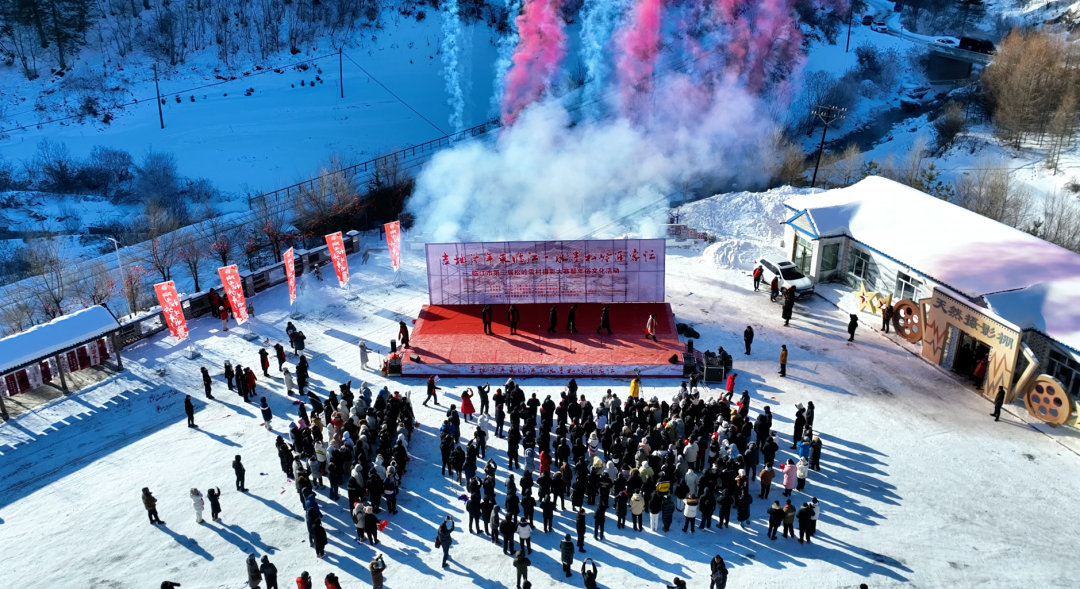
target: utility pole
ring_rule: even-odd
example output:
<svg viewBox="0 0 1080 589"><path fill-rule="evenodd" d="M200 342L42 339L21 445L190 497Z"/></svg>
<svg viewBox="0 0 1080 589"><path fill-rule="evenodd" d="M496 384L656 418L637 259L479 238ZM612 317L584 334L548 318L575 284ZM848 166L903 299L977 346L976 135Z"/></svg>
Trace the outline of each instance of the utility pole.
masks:
<svg viewBox="0 0 1080 589"><path fill-rule="evenodd" d="M850 44L850 40L853 21L854 0L850 0L849 7L849 25L846 44L845 53L849 52Z"/></svg>
<svg viewBox="0 0 1080 589"><path fill-rule="evenodd" d="M159 114L160 129L164 129L163 115L162 110L162 102L159 87L157 66L155 61L153 66L155 86L155 88L157 99L156 101Z"/></svg>
<svg viewBox="0 0 1080 589"><path fill-rule="evenodd" d="M829 105L815 105L812 114L823 122L824 126L815 168L810 187L814 188L816 183L816 179L822 156L827 129L831 123L841 120L845 117L844 113L847 109Z"/></svg>
<svg viewBox="0 0 1080 589"><path fill-rule="evenodd" d="M343 79L343 54L342 49L343 48L339 47L339 78L340 86L341 98L344 98Z"/></svg>
<svg viewBox="0 0 1080 589"><path fill-rule="evenodd" d="M118 241L112 237L106 236L107 239L113 242L118 265L118 269L121 278L120 283L120 288L123 289L124 296L128 303L130 313L134 316L134 308L132 302L129 297L124 278L124 272L118 246Z"/></svg>

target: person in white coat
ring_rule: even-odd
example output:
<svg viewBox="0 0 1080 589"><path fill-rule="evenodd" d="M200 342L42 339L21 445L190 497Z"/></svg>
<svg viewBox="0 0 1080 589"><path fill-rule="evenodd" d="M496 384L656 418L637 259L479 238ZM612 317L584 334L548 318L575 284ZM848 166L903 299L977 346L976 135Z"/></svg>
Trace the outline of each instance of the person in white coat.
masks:
<svg viewBox="0 0 1080 589"><path fill-rule="evenodd" d="M369 354L369 350L366 345L365 341L361 339L358 344L362 370L368 370Z"/></svg>
<svg viewBox="0 0 1080 589"><path fill-rule="evenodd" d="M655 335L657 325L656 314L651 314L647 320L646 329L646 339L652 338L654 342L658 341Z"/></svg>
<svg viewBox="0 0 1080 589"><path fill-rule="evenodd" d="M204 523L202 515L205 503L202 495L197 488L192 488L190 491L190 497L192 501L196 516L196 523Z"/></svg>
<svg viewBox="0 0 1080 589"><path fill-rule="evenodd" d="M700 476L695 470L688 470L684 478L688 488L688 493L694 495L698 495L698 484Z"/></svg>
<svg viewBox="0 0 1080 589"><path fill-rule="evenodd" d="M532 526L526 518L521 518L518 523L518 534L521 546L523 550L527 549L528 554L532 554L531 541Z"/></svg>
<svg viewBox="0 0 1080 589"><path fill-rule="evenodd" d="M291 396L295 387L294 381L292 376L287 366L283 371L284 384L287 392L287 396Z"/></svg>

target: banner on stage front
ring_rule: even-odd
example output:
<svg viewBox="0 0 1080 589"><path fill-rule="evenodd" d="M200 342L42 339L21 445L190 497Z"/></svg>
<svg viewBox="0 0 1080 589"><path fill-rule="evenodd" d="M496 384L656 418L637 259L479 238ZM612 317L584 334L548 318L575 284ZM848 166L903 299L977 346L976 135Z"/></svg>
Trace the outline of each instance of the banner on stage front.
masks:
<svg viewBox="0 0 1080 589"><path fill-rule="evenodd" d="M245 323L248 319L246 300L243 291L241 279L236 265L233 265L225 267L219 268L218 272L222 282L223 288L228 299L231 311L238 325Z"/></svg>
<svg viewBox="0 0 1080 589"><path fill-rule="evenodd" d="M344 287L349 283L349 273L347 260L341 231L333 234L325 236L328 248L328 252L330 256L339 282L339 286Z"/></svg>
<svg viewBox="0 0 1080 589"><path fill-rule="evenodd" d="M154 289L161 307L163 316L172 336L178 340L187 339L189 334L181 304L173 280L161 283L155 284Z"/></svg>
<svg viewBox="0 0 1080 589"><path fill-rule="evenodd" d="M498 304L519 303L598 303L663 302L665 297L665 239L621 239L617 240L599 240L426 244L426 255L430 301L434 305Z"/></svg>
<svg viewBox="0 0 1080 589"><path fill-rule="evenodd" d="M384 225L389 252L393 269L398 272L400 265L400 222L396 221Z"/></svg>
<svg viewBox="0 0 1080 589"><path fill-rule="evenodd" d="M283 255L283 262L288 285L290 304L295 303L297 297L294 255L294 248L289 248Z"/></svg>

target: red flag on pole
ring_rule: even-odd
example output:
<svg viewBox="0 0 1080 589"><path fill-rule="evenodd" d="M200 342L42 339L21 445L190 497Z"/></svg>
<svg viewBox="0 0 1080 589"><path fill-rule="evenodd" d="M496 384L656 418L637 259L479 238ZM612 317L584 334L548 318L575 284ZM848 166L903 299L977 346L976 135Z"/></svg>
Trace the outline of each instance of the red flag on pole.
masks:
<svg viewBox="0 0 1080 589"><path fill-rule="evenodd" d="M392 266L395 271L398 271L400 266L400 221L384 224L388 248L391 259Z"/></svg>
<svg viewBox="0 0 1080 589"><path fill-rule="evenodd" d="M161 307L163 316L172 336L178 340L187 339L189 334L181 304L173 281L154 284L154 289Z"/></svg>
<svg viewBox="0 0 1080 589"><path fill-rule="evenodd" d="M219 268L218 272L222 282L223 288L229 300L232 312L236 320L238 325L245 323L248 319L246 302L243 291L242 284L236 264L231 266Z"/></svg>
<svg viewBox="0 0 1080 589"><path fill-rule="evenodd" d="M294 248L289 248L283 255L283 262L289 290L290 304L295 303L297 297L296 294L296 281L294 257Z"/></svg>
<svg viewBox="0 0 1080 589"><path fill-rule="evenodd" d="M328 252L330 256L339 281L339 286L344 287L349 283L349 272L341 231L334 234L325 236L328 247Z"/></svg>

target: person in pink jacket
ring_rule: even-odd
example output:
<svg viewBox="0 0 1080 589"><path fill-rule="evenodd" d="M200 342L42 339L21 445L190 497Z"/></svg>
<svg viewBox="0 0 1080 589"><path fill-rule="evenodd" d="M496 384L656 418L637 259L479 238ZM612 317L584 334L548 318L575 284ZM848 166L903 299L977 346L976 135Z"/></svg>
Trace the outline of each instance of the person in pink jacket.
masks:
<svg viewBox="0 0 1080 589"><path fill-rule="evenodd" d="M783 475L784 496L790 496L792 492L795 488L797 483L797 469L795 464L792 459L788 459L787 463L782 467Z"/></svg>

